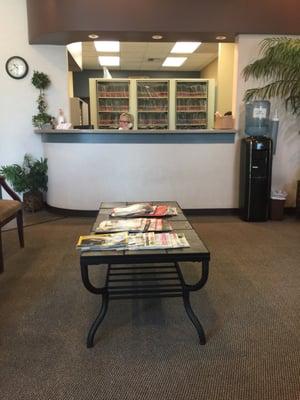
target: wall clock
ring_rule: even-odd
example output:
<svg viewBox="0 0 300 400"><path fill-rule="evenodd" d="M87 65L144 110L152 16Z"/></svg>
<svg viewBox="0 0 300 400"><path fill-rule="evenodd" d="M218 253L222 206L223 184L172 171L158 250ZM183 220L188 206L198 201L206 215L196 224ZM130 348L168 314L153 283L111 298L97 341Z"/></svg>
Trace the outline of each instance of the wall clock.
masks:
<svg viewBox="0 0 300 400"><path fill-rule="evenodd" d="M8 75L15 79L20 79L24 78L27 74L29 69L27 62L21 57L17 56L13 56L8 59L5 66Z"/></svg>

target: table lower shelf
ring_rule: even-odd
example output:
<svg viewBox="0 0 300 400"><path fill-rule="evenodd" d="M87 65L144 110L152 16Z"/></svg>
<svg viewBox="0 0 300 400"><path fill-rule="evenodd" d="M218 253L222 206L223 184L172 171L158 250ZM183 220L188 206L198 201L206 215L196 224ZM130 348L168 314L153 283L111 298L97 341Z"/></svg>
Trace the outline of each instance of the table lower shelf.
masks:
<svg viewBox="0 0 300 400"><path fill-rule="evenodd" d="M153 266L146 266L132 267L134 266L119 267L115 265L109 265L107 273L107 291L110 299L140 298L159 297L182 296L183 291L181 282L175 265L169 265L157 267ZM131 285L126 285L129 281Z"/></svg>

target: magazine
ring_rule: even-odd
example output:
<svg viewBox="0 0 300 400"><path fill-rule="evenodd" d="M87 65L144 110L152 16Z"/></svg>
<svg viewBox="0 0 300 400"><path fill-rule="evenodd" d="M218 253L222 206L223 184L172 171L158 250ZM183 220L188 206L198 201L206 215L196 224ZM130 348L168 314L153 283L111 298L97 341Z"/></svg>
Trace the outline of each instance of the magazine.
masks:
<svg viewBox="0 0 300 400"><path fill-rule="evenodd" d="M147 232L161 232L172 231L173 229L173 228L170 222L166 220L164 220L160 218L147 218L149 225L147 229Z"/></svg>
<svg viewBox="0 0 300 400"><path fill-rule="evenodd" d="M134 218L130 219L115 219L105 220L101 222L98 226L95 231L97 233L107 233L127 231L128 232L142 232L157 231L155 232L164 231L171 231L172 227L170 223L159 218Z"/></svg>
<svg viewBox="0 0 300 400"><path fill-rule="evenodd" d="M177 207L170 207L167 205L153 205L153 206L148 203L138 203L129 206L118 208L114 208L110 216L117 217L131 217L135 216L148 217L159 217L166 216L177 215Z"/></svg>
<svg viewBox="0 0 300 400"><path fill-rule="evenodd" d="M151 232L143 233L130 234L128 238L128 250L140 250L163 249L182 248L186 247L190 247L188 242L183 234L178 234L174 232L157 233Z"/></svg>
<svg viewBox="0 0 300 400"><path fill-rule="evenodd" d="M121 233L101 234L95 234L91 235L81 236L80 237L77 243L76 248L83 251L88 250L94 251L92 250L125 250L128 246L128 232L119 232Z"/></svg>
<svg viewBox="0 0 300 400"><path fill-rule="evenodd" d="M170 207L166 205L156 205L158 206L153 206L154 208L153 212L148 215L150 216L157 217L168 216L178 215L177 211L176 207Z"/></svg>
<svg viewBox="0 0 300 400"><path fill-rule="evenodd" d="M153 206L152 206L148 203L136 203L138 204L133 204L129 206L124 207L114 208L111 214L111 215L115 217L120 216L118 217L125 216L133 216L138 215L147 214L153 211Z"/></svg>
<svg viewBox="0 0 300 400"><path fill-rule="evenodd" d="M76 246L77 249L83 251L124 250L142 250L165 249L181 248L190 247L188 242L183 234L178 234L174 232L170 232L156 233L152 232L140 233L135 233L122 232L118 233L102 234L97 234L84 236L80 236Z"/></svg>
<svg viewBox="0 0 300 400"><path fill-rule="evenodd" d="M143 232L147 230L147 226L148 224L147 219L138 218L135 218L131 219L122 219L114 220L116 219L105 220L100 223L96 229L95 232L99 233L120 232L124 231L127 232Z"/></svg>

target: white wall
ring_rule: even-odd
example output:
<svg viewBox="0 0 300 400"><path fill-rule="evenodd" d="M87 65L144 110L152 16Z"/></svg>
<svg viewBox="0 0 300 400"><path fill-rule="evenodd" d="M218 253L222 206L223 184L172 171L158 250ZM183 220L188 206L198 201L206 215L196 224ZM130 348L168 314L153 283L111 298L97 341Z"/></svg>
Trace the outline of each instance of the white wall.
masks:
<svg viewBox="0 0 300 400"><path fill-rule="evenodd" d="M64 46L28 45L26 0L0 0L1 17L0 36L0 62L1 66L0 83L1 92L0 103L1 128L0 133L0 165L22 162L25 153L28 152L37 157L42 157L43 151L40 135L35 134L32 124L32 116L37 113L36 102L39 92L31 83L31 79L34 69L48 74L52 84L46 92L46 97L49 105L48 113L56 117L58 108L63 108L67 116L69 116L67 86L67 61L66 50ZM21 56L26 60L29 66L29 73L24 79L16 80L11 78L5 71L6 60L13 55Z"/></svg>
<svg viewBox="0 0 300 400"><path fill-rule="evenodd" d="M284 104L280 101L271 100L271 111L270 115L272 116L275 110L278 110L280 122L279 130L276 153L273 158L273 164L272 187L278 189L283 189L288 192L288 196L286 206L295 206L297 180L300 180L300 137L299 133L300 127L300 117L297 118L285 110ZM245 121L245 109L243 99L244 94L246 89L261 86L261 83L252 79L245 82L242 76L242 71L245 66L259 58L259 43L266 37L272 37L272 35L240 35L237 39L238 52L237 71L237 91L236 95L237 101L237 125L242 133L244 129Z"/></svg>

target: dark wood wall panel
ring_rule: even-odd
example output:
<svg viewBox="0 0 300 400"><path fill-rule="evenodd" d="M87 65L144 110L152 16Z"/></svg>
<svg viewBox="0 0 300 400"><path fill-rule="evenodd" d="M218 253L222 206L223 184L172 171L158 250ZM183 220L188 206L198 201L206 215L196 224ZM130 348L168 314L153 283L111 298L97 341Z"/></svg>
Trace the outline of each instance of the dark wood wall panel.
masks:
<svg viewBox="0 0 300 400"><path fill-rule="evenodd" d="M100 35L100 39L115 39L135 41L150 41L153 33L163 33L165 41L182 40L192 40L215 41L216 35L226 34L229 42L233 40L236 34L300 34L299 16L300 12L300 0L225 0L150 0L129 0L125 2L121 0L27 0L29 43L34 44L65 44L76 41L86 41L88 33L96 33Z"/></svg>

